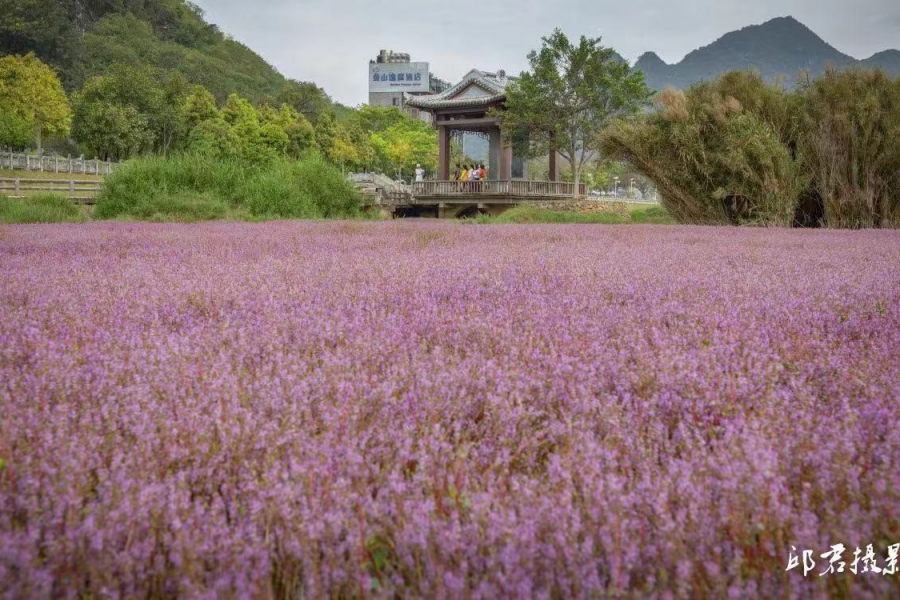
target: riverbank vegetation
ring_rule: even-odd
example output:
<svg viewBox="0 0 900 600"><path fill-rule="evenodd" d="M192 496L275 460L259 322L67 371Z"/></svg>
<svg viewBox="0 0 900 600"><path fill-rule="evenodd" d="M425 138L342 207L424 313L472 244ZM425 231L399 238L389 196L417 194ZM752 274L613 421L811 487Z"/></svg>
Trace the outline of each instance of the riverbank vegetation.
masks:
<svg viewBox="0 0 900 600"><path fill-rule="evenodd" d="M823 226L837 228L900 228L900 83L879 71L831 71L791 92L769 84L753 73L732 72L714 81L693 86L686 92L668 89L658 97L655 110L628 121L619 121L603 134L602 146L607 156L627 162L656 183L662 203L678 222L723 225Z"/></svg>
<svg viewBox="0 0 900 600"><path fill-rule="evenodd" d="M523 206L513 208L497 216L483 215L471 221L480 224L606 224L610 225L627 224L674 224L675 222L667 212L661 207L650 207L633 205L625 214L613 210L605 211L583 212L556 210Z"/></svg>
<svg viewBox="0 0 900 600"><path fill-rule="evenodd" d="M172 155L168 158L154 157L133 160L118 168L107 178L97 202L95 217L101 219L128 219L189 222L222 219L241 220L347 218L360 217L360 199L355 189L336 167L315 154L295 160L274 159L258 164L245 162L233 157L224 157L200 153Z"/></svg>
<svg viewBox="0 0 900 600"><path fill-rule="evenodd" d="M19 199L11 199L0 195L0 224L61 223L81 223L87 220L87 208L76 205L64 196L49 194L41 194Z"/></svg>

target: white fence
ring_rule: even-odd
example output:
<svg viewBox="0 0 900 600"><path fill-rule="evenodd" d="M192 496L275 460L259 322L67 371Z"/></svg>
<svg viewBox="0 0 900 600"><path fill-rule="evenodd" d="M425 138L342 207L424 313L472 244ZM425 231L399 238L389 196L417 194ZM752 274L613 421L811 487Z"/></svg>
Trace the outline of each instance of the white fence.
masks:
<svg viewBox="0 0 900 600"><path fill-rule="evenodd" d="M100 176L110 174L118 164L109 161L93 160L82 157L73 158L72 156L48 155L31 155L22 153L6 152L0 152L0 169L20 170L38 172L96 175Z"/></svg>

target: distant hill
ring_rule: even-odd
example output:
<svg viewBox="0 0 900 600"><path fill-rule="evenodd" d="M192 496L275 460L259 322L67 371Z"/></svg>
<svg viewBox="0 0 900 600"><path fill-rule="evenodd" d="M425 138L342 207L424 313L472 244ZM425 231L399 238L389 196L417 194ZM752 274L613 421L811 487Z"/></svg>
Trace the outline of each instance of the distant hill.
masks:
<svg viewBox="0 0 900 600"><path fill-rule="evenodd" d="M677 64L667 64L652 51L642 55L633 67L644 72L649 86L657 91L669 86L685 88L696 82L712 79L729 70L757 70L770 82L782 76L788 84L793 84L802 70L807 70L814 76L821 75L829 64L841 69L858 66L870 68L879 67L896 76L900 76L900 50L887 50L864 60L858 60L834 48L807 27L792 17L783 17L727 34L712 44L692 52Z"/></svg>
<svg viewBox="0 0 900 600"><path fill-rule="evenodd" d="M102 73L114 63L178 70L191 82L203 85L221 101L233 91L253 100L276 95L287 81L280 73L250 49L225 35L214 25L207 23L199 7L183 0L53 0L0 0L0 55L34 52L43 60L59 70L65 86L70 91L80 88L87 78Z"/></svg>

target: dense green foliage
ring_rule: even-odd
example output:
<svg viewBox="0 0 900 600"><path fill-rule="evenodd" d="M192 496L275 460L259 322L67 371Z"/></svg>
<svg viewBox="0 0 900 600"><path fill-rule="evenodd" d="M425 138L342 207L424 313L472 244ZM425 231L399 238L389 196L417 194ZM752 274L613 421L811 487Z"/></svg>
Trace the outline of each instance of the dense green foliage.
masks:
<svg viewBox="0 0 900 600"><path fill-rule="evenodd" d="M75 97L73 135L97 155L105 159L121 160L140 153L154 151L163 154L184 134L183 106L188 86L178 73L170 73L162 82L157 79L156 73L146 68L133 68L117 64L105 75L92 78Z"/></svg>
<svg viewBox="0 0 900 600"><path fill-rule="evenodd" d="M803 95L800 135L803 165L814 181L811 192L820 199L829 227L900 227L900 80L893 81L880 71L852 71L838 74L831 72L808 87Z"/></svg>
<svg viewBox="0 0 900 600"><path fill-rule="evenodd" d="M65 197L51 194L40 194L21 199L10 199L0 195L0 223L11 224L84 222L85 218L83 210Z"/></svg>
<svg viewBox="0 0 900 600"><path fill-rule="evenodd" d="M66 134L71 120L73 137L85 152L106 160L122 161L134 157L185 150L214 157L248 163L261 163L284 157L298 158L313 150L343 169L412 174L418 163L431 173L437 168L437 143L435 130L424 121L413 119L396 108L368 107L333 111L319 88L290 81L276 99L266 98L256 104L233 92L219 108L214 95L201 85L192 85L181 73L119 63L111 65L104 74L90 78L72 97L73 118L70 113L69 102L53 72L33 55L0 59L0 109L0 146L23 147L35 132Z"/></svg>
<svg viewBox="0 0 900 600"><path fill-rule="evenodd" d="M630 223L641 224L671 224L675 222L662 207L656 207L633 209L628 216L613 211L578 212L546 209L527 206L519 206L504 212L497 216L483 215L472 221L481 224L626 224Z"/></svg>
<svg viewBox="0 0 900 600"><path fill-rule="evenodd" d="M38 150L42 147L43 138L49 135L68 135L71 123L71 112L69 103L59 79L54 71L42 62L33 53L23 56L5 56L0 59L0 146L20 147L27 143L26 131L30 131Z"/></svg>
<svg viewBox="0 0 900 600"><path fill-rule="evenodd" d="M655 182L669 211L682 222L713 224L748 223L791 225L797 199L804 186L804 182L788 148L782 142L776 129L761 115L780 112L777 105L784 96L769 94L765 83L754 75L735 73L713 82L694 86L687 93L669 88L660 96L658 110L635 120L619 122L605 141L605 150L609 155L628 160Z"/></svg>
<svg viewBox="0 0 900 600"><path fill-rule="evenodd" d="M676 222L664 207L650 207L632 210L630 214L631 222L637 224L675 224Z"/></svg>
<svg viewBox="0 0 900 600"><path fill-rule="evenodd" d="M153 157L132 160L120 167L106 180L96 206L95 217L103 219L117 218L187 222L218 219L327 218L350 218L358 216L360 200L354 188L336 168L319 157L311 156L296 161L275 159L259 165L203 154L178 154L167 158Z"/></svg>
<svg viewBox="0 0 900 600"><path fill-rule="evenodd" d="M195 108L204 105L208 106L208 112L188 135L187 146L193 151L225 159L235 159L250 163L260 163L282 156L297 158L315 147L315 132L311 124L292 107L284 104L277 110L267 105L257 109L249 101L232 94L221 110L216 110L199 96L195 95L190 105ZM200 108L195 118L199 120L206 109Z"/></svg>
<svg viewBox="0 0 900 600"><path fill-rule="evenodd" d="M362 107L358 110L337 105L316 84L285 79L253 52L223 35L216 27L205 22L200 8L183 0L63 0L48 4L24 0L0 0L0 55L32 52L59 72L72 100L72 141L55 140L56 148L117 161L144 156L186 151L242 162L261 163L284 157L296 158L315 151L344 170L377 171L408 178L419 164L431 173L437 169L437 134L427 123L412 119L395 108ZM0 102L0 146L24 147L34 135L33 121L7 109L8 102ZM33 92L25 90L23 106L42 106ZM68 134L67 125L46 133ZM53 73L36 58L32 59L47 72Z"/></svg>
<svg viewBox="0 0 900 600"><path fill-rule="evenodd" d="M251 50L224 35L215 26L205 22L200 9L191 3L179 0L55 0L51 2L32 0L0 0L0 54L22 54L33 52L62 73L67 90L79 89L91 77L104 74L113 65L122 64L135 68L149 68L179 71L190 83L204 85L222 102L232 92L255 100L279 94L286 83L284 77Z"/></svg>
<svg viewBox="0 0 900 600"><path fill-rule="evenodd" d="M900 83L877 71L829 72L792 93L767 84L756 73L732 72L712 82L695 85L685 92L669 89L659 96L656 110L634 120L617 122L603 137L603 148L609 157L627 161L657 185L664 205L675 218L684 223L830 226L835 227L900 227Z"/></svg>
<svg viewBox="0 0 900 600"><path fill-rule="evenodd" d="M585 167L598 157L598 134L612 119L634 115L649 102L650 94L642 73L633 71L612 49L603 47L600 39L592 39L582 36L577 44L572 43L559 29L543 39L542 48L529 54L530 70L521 74L520 78L510 83L507 89L505 110L497 112L505 137L514 147L520 156L537 157L556 151L571 165L576 191Z"/></svg>

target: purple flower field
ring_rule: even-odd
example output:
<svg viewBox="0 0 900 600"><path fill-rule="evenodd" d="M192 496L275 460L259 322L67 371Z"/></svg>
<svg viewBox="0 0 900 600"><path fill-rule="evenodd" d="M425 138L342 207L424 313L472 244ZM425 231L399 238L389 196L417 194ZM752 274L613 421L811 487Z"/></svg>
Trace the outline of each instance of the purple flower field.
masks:
<svg viewBox="0 0 900 600"><path fill-rule="evenodd" d="M789 231L645 226L471 226L435 223L281 223L264 224L0 226L0 596L16 598L77 597L438 597L898 597L900 572L892 574L887 551L900 537L900 232ZM854 550L872 544L880 571L850 573ZM830 574L826 551L843 543L846 570ZM814 550L815 567L804 577L803 550ZM786 571L793 546L801 567Z"/></svg>

